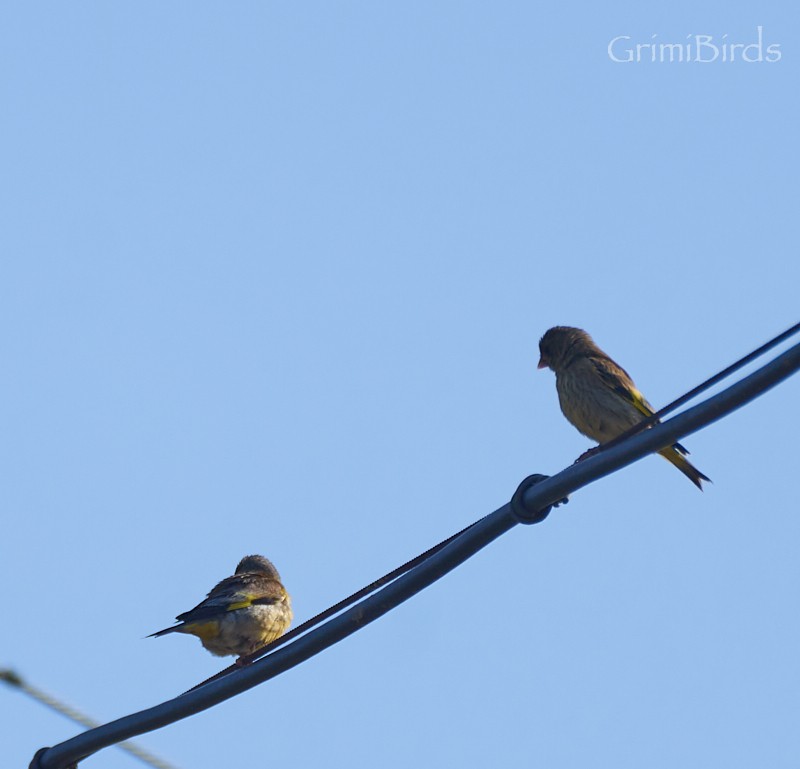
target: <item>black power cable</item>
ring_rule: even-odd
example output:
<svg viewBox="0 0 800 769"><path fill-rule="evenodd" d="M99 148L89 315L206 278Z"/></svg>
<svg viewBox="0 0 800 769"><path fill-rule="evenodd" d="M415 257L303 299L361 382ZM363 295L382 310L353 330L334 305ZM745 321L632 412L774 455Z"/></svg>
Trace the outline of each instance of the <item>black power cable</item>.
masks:
<svg viewBox="0 0 800 769"><path fill-rule="evenodd" d="M533 476L522 483L512 501L432 549L433 554L421 559L413 568L382 587L378 592L265 658L161 704L116 720L51 747L40 749L32 759L29 769L66 769L99 750L133 736L162 727L218 704L288 670L365 626L439 579L518 523L534 523L543 520L550 506L564 499L568 494L645 456L669 445L723 417L749 402L800 370L800 345L795 345L762 368L698 405L615 446L605 446L603 451L550 477Z"/></svg>

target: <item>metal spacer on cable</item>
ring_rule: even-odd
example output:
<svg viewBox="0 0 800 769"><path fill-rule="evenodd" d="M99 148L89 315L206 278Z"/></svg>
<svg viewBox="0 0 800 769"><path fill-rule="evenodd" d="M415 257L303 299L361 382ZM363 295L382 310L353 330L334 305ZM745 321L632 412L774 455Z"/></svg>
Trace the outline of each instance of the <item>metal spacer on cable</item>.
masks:
<svg viewBox="0 0 800 769"><path fill-rule="evenodd" d="M524 498L525 493L533 486L538 483L549 478L549 476L540 474L532 474L526 478L520 483L511 500L510 505L513 515L520 523L527 524L534 524L543 521L549 514L552 508L568 502L570 498L566 497L558 501L539 510L531 510L526 504Z"/></svg>

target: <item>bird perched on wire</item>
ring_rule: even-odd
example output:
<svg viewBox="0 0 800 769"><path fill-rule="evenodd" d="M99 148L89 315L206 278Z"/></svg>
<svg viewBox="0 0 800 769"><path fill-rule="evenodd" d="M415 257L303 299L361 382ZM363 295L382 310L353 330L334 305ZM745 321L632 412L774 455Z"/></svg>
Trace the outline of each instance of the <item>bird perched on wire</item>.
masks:
<svg viewBox="0 0 800 769"><path fill-rule="evenodd" d="M583 434L601 444L611 440L654 413L653 409L636 387L629 374L597 346L588 333L578 328L557 326L548 330L539 341L540 358L538 368L548 367L556 373L556 385L561 409L566 418ZM676 443L657 452L674 465L702 491L701 481L711 481L684 457L688 452L681 444Z"/></svg>
<svg viewBox="0 0 800 769"><path fill-rule="evenodd" d="M249 555L240 560L234 575L220 581L196 607L176 617L180 624L159 631L147 637L155 637L174 632L196 635L208 651L217 656L235 655L246 656L284 634L290 625L293 617L290 596L282 585L278 571L268 559L260 555Z"/></svg>

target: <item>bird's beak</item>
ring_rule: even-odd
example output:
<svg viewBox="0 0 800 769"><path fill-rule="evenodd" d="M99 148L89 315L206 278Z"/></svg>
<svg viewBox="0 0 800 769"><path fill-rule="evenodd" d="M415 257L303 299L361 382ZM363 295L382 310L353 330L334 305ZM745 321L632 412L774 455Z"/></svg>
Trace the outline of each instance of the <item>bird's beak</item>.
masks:
<svg viewBox="0 0 800 769"><path fill-rule="evenodd" d="M545 360L544 356L541 356L537 366L537 369L542 369L548 367L549 363Z"/></svg>

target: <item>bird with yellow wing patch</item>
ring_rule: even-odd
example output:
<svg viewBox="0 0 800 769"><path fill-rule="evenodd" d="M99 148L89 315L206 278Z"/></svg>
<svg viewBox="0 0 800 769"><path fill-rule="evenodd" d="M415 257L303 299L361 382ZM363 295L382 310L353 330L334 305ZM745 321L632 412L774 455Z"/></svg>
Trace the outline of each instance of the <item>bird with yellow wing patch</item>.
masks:
<svg viewBox="0 0 800 769"><path fill-rule="evenodd" d="M266 557L251 554L240 561L234 575L220 581L196 607L176 617L180 624L152 633L151 638L175 632L196 635L208 651L217 656L235 655L246 656L283 635L290 626L293 616L290 597L282 584L277 569Z"/></svg>
<svg viewBox="0 0 800 769"><path fill-rule="evenodd" d="M596 345L588 333L579 328L558 326L550 329L543 335L539 343L540 357L538 368L548 367L555 372L558 397L563 414L581 433L601 444L610 441L655 412L636 387L629 374ZM675 466L702 491L702 481L711 481L685 458L688 452L681 444L676 443L657 452Z"/></svg>

